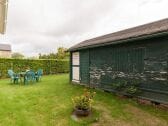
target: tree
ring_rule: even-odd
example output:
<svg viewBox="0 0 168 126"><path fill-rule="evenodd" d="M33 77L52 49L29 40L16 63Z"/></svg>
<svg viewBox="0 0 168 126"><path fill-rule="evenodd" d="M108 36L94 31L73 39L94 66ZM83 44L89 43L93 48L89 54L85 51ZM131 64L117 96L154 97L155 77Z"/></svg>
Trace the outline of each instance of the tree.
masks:
<svg viewBox="0 0 168 126"><path fill-rule="evenodd" d="M18 52L16 52L12 54L12 58L19 59L23 59L24 57L24 55Z"/></svg>
<svg viewBox="0 0 168 126"><path fill-rule="evenodd" d="M27 59L35 59L35 60L39 58L36 56L31 56L26 58Z"/></svg>
<svg viewBox="0 0 168 126"><path fill-rule="evenodd" d="M57 59L65 59L68 53L66 48L60 47L57 49L57 54L56 55Z"/></svg>
<svg viewBox="0 0 168 126"><path fill-rule="evenodd" d="M43 56L40 52L39 55L39 59L68 59L69 57L69 53L66 48L62 47L60 47L57 49L57 53L51 53L47 55L48 54L43 54Z"/></svg>

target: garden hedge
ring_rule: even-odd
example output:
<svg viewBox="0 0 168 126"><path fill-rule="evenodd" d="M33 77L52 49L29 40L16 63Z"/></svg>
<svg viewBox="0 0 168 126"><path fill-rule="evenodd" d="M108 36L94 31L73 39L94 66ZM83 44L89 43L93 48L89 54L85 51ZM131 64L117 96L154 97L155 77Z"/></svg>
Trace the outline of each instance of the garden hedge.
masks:
<svg viewBox="0 0 168 126"><path fill-rule="evenodd" d="M43 73L46 75L50 74L65 73L69 72L69 61L67 60L62 60L48 59L44 60L44 59L37 60L25 59L10 59L0 58L0 77L3 78L8 77L7 71L9 70L7 69L12 69L13 71L17 73L18 72L25 71L28 67L33 70L36 71L39 69L43 69Z"/></svg>

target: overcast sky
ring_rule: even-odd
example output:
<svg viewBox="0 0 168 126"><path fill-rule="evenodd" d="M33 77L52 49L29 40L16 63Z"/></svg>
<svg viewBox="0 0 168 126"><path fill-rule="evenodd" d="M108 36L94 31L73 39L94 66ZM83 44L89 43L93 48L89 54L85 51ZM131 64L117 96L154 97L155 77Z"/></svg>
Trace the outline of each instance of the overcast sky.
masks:
<svg viewBox="0 0 168 126"><path fill-rule="evenodd" d="M68 48L73 45L84 40L101 35L103 35L135 26L168 17L168 0L9 0L7 30L5 35L0 35L0 43L8 43L12 45L12 52L20 52L28 56L34 56L39 54L37 53L44 53L55 52L58 47L62 46Z"/></svg>

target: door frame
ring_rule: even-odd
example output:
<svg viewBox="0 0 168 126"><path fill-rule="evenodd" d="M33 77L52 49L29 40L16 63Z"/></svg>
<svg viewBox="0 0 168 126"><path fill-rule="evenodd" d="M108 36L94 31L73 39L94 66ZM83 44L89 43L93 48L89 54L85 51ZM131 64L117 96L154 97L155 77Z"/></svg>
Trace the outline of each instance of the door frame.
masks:
<svg viewBox="0 0 168 126"><path fill-rule="evenodd" d="M78 82L79 84L80 80L80 52L78 51L74 51L76 52L72 52L72 69L71 69L72 71L72 81L74 82ZM74 69L73 68L76 68L74 67L78 68L78 73L77 71L78 75L78 79L74 79ZM76 54L76 57L75 56ZM75 60L76 59L76 62ZM75 62L74 63L74 61L75 61Z"/></svg>

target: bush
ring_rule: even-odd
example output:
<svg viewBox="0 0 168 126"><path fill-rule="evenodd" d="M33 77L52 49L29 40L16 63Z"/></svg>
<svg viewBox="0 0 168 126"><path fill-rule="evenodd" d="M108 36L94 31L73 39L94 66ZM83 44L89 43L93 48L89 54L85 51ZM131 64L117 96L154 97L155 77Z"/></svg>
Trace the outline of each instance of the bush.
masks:
<svg viewBox="0 0 168 126"><path fill-rule="evenodd" d="M36 71L39 69L43 69L43 73L46 75L51 74L64 73L68 73L69 71L69 61L67 60L57 60L53 59L41 60L23 59L5 59L1 58L0 61L0 72L1 78L3 78L8 77L7 72L8 69L12 69L14 72L18 72L25 71L27 68L28 67L33 70Z"/></svg>
<svg viewBox="0 0 168 126"><path fill-rule="evenodd" d="M86 110L91 109L92 104L94 95L95 95L95 92L92 93L88 91L85 89L83 94L81 96L77 96L72 99L73 103L74 103L74 107L81 110Z"/></svg>
<svg viewBox="0 0 168 126"><path fill-rule="evenodd" d="M134 86L130 86L126 88L126 92L129 94L134 94L138 92L138 88Z"/></svg>
<svg viewBox="0 0 168 126"><path fill-rule="evenodd" d="M140 93L139 84L140 82L137 80L128 80L130 81L124 80L118 80L118 82L116 82L112 84L111 83L112 88L118 92L125 93L132 95L134 95L138 93Z"/></svg>
<svg viewBox="0 0 168 126"><path fill-rule="evenodd" d="M122 80L118 80L118 82L116 82L111 85L113 89L119 91L123 90L123 87L124 89L127 85L127 81L122 81L124 80L120 81Z"/></svg>

